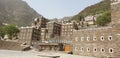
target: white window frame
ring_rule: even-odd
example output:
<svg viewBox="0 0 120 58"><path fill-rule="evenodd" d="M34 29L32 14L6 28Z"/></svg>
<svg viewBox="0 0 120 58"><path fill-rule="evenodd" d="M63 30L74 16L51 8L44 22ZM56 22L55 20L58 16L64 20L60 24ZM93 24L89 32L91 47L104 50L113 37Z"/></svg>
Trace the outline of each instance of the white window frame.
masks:
<svg viewBox="0 0 120 58"><path fill-rule="evenodd" d="M95 46L93 49L93 53L94 52L97 52L97 48ZM96 48L96 51L95 50Z"/></svg>
<svg viewBox="0 0 120 58"><path fill-rule="evenodd" d="M113 48L110 48L109 49L109 53L111 53L114 53L114 49ZM112 52L111 51L111 49L112 49Z"/></svg>
<svg viewBox="0 0 120 58"><path fill-rule="evenodd" d="M106 51L105 50L104 48L101 48L101 51L102 53ZM105 51L102 51L103 50Z"/></svg>
<svg viewBox="0 0 120 58"><path fill-rule="evenodd" d="M75 47L75 51L78 51L78 47Z"/></svg>
<svg viewBox="0 0 120 58"><path fill-rule="evenodd" d="M80 50L81 52L85 50L84 49L82 46Z"/></svg>
<svg viewBox="0 0 120 58"><path fill-rule="evenodd" d="M105 40L103 35L102 37L101 35L100 40L103 41ZM103 38L103 39L102 40L102 38Z"/></svg>
<svg viewBox="0 0 120 58"><path fill-rule="evenodd" d="M88 53L89 51L90 53L90 48L86 48Z"/></svg>
<svg viewBox="0 0 120 58"><path fill-rule="evenodd" d="M87 37L87 41L90 41L90 37Z"/></svg>
<svg viewBox="0 0 120 58"><path fill-rule="evenodd" d="M81 37L81 41L84 41L84 37Z"/></svg>
<svg viewBox="0 0 120 58"><path fill-rule="evenodd" d="M97 41L97 37L95 35L93 38L93 41ZM95 40L95 38L96 38L96 39Z"/></svg>
<svg viewBox="0 0 120 58"><path fill-rule="evenodd" d="M77 42L78 41L78 37L75 37L75 41Z"/></svg>
<svg viewBox="0 0 120 58"><path fill-rule="evenodd" d="M112 36L109 36L108 35L108 40L111 41L112 40ZM111 39L109 38L111 37Z"/></svg>

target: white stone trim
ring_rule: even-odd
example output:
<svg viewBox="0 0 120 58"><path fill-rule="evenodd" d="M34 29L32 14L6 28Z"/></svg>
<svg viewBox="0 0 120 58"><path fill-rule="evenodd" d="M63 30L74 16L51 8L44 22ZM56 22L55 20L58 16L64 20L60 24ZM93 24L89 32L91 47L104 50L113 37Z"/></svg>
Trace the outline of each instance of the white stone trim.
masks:
<svg viewBox="0 0 120 58"><path fill-rule="evenodd" d="M113 53L114 53L114 49L113 48L109 48L109 53ZM112 49L112 52L111 51Z"/></svg>
<svg viewBox="0 0 120 58"><path fill-rule="evenodd" d="M113 39L112 36L108 36L108 40L111 41Z"/></svg>
<svg viewBox="0 0 120 58"><path fill-rule="evenodd" d="M87 37L87 41L90 41L90 37Z"/></svg>
<svg viewBox="0 0 120 58"><path fill-rule="evenodd" d="M101 48L101 51L102 53L106 51L105 50L104 48Z"/></svg>
<svg viewBox="0 0 120 58"><path fill-rule="evenodd" d="M93 49L93 53L94 52L97 52L97 48L95 46ZM96 51L95 50L96 48Z"/></svg>
<svg viewBox="0 0 120 58"><path fill-rule="evenodd" d="M84 41L84 37L81 37L81 41Z"/></svg>
<svg viewBox="0 0 120 58"><path fill-rule="evenodd" d="M100 40L103 41L105 40L103 35L102 37L101 35Z"/></svg>
<svg viewBox="0 0 120 58"><path fill-rule="evenodd" d="M93 38L93 41L97 41L97 37L95 35Z"/></svg>

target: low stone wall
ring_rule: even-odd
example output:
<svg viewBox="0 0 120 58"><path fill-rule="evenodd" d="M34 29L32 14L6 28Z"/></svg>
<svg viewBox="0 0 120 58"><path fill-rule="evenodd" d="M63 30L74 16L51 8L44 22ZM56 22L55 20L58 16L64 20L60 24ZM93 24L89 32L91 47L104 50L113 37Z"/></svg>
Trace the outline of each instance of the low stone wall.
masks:
<svg viewBox="0 0 120 58"><path fill-rule="evenodd" d="M5 41L1 41L0 39L0 49L7 50L17 50L21 51L24 50L25 47L21 46L22 45L16 42Z"/></svg>
<svg viewBox="0 0 120 58"><path fill-rule="evenodd" d="M114 34L113 34L112 30L114 29L111 27L101 27L97 28L91 28L78 30L74 30L73 43L73 53L79 55L85 56L89 56L102 57L100 56L105 57L115 57L120 56L119 53L120 55L119 51L120 53L119 49L120 51L119 46L118 42L119 43L120 42L119 38L116 38L118 37Z"/></svg>

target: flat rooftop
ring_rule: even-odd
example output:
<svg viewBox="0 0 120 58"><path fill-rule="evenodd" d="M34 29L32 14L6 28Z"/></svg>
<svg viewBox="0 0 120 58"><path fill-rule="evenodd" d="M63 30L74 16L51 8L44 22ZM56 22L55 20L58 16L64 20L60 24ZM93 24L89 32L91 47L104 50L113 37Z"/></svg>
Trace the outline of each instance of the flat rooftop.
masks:
<svg viewBox="0 0 120 58"><path fill-rule="evenodd" d="M46 56L60 56L60 58L96 58L94 57L81 56L75 55L67 54L63 52L51 51L46 51L38 52L33 50L29 51L20 51L6 50L0 50L0 58L51 58L49 57L43 57L43 55ZM42 56L41 57L41 55L42 55Z"/></svg>

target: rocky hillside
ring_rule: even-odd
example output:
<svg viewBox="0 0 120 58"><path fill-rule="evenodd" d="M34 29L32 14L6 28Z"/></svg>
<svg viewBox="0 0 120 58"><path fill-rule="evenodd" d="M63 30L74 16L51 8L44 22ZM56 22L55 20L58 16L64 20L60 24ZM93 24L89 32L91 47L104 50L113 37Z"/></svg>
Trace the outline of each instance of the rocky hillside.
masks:
<svg viewBox="0 0 120 58"><path fill-rule="evenodd" d="M92 5L86 8L82 11L73 17L71 20L75 20L79 21L81 18L89 15L93 15L103 13L106 11L110 11L110 0L104 0L94 5Z"/></svg>
<svg viewBox="0 0 120 58"><path fill-rule="evenodd" d="M33 18L40 16L37 12L30 7L25 1L19 0L0 0L0 23L16 24L19 26L24 26L31 25L31 24L33 20Z"/></svg>

